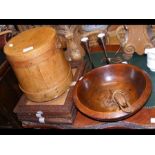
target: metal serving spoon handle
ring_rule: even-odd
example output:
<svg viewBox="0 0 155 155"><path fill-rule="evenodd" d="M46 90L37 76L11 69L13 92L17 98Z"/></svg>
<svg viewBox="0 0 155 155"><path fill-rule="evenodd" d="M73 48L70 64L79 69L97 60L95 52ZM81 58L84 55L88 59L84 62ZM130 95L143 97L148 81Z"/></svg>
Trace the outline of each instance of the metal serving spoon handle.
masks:
<svg viewBox="0 0 155 155"><path fill-rule="evenodd" d="M98 37L99 45L102 47L103 51L106 61L107 65L108 64L112 63L110 62L110 58L108 58L105 46L105 33L99 33L97 37Z"/></svg>
<svg viewBox="0 0 155 155"><path fill-rule="evenodd" d="M88 37L84 37L82 38L81 39L81 43L87 55L92 66L92 68L95 68L95 66L91 58L90 53L89 45L89 41Z"/></svg>

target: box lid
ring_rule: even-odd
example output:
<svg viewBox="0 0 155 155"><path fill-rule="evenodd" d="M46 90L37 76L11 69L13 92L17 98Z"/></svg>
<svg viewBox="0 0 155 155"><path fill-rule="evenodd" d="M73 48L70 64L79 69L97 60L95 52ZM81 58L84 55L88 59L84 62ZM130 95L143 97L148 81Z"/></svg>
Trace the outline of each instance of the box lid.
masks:
<svg viewBox="0 0 155 155"><path fill-rule="evenodd" d="M6 55L12 59L16 59L16 61L22 61L27 60L33 57L33 58L42 54L52 48L55 48L56 42L55 38L56 36L56 31L52 27L44 26L42 27L38 27L27 30L20 33L11 39L9 41L4 47L4 52ZM54 52L53 50L52 52Z"/></svg>

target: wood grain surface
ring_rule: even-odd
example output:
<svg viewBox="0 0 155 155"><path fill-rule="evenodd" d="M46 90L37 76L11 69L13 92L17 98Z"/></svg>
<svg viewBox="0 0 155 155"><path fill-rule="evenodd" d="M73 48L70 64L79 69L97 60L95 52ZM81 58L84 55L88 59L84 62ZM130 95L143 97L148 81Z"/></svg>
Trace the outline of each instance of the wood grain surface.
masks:
<svg viewBox="0 0 155 155"><path fill-rule="evenodd" d="M13 69L19 82L20 88L31 101L40 102L48 101L59 96L65 92L68 88L72 80L72 75L71 68L69 64L65 59L64 52L58 48L58 41L56 33L54 29L51 27L44 26L46 27L39 27L28 30L21 33L14 37L5 45L4 50L5 55L6 54L7 58Z"/></svg>

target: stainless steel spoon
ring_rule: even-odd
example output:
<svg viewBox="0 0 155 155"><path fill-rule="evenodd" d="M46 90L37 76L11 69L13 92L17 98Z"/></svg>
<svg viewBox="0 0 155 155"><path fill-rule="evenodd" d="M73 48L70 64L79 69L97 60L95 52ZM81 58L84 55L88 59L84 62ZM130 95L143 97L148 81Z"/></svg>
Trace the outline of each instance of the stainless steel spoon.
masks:
<svg viewBox="0 0 155 155"><path fill-rule="evenodd" d="M90 54L89 41L88 37L85 37L81 38L81 43L87 55L92 66L92 68L95 68L95 66L91 58Z"/></svg>
<svg viewBox="0 0 155 155"><path fill-rule="evenodd" d="M105 41L106 37L105 39L105 33L99 33L97 37L98 37L98 40L99 44L103 50L104 55L106 60L106 63L109 64L111 63L110 59L107 54L105 45Z"/></svg>

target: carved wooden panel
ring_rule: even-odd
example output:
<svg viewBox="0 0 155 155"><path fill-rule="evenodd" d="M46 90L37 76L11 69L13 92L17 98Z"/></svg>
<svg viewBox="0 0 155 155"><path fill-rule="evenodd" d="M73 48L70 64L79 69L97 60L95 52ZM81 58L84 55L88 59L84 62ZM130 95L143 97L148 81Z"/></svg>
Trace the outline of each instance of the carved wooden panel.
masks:
<svg viewBox="0 0 155 155"><path fill-rule="evenodd" d="M149 48L153 47L153 45L148 34L147 29L148 26L146 25L129 25L125 26L121 26L117 28L117 36L120 42L122 47L123 47L125 53L128 58L132 57L133 53L135 52L140 55L144 54L145 48Z"/></svg>

